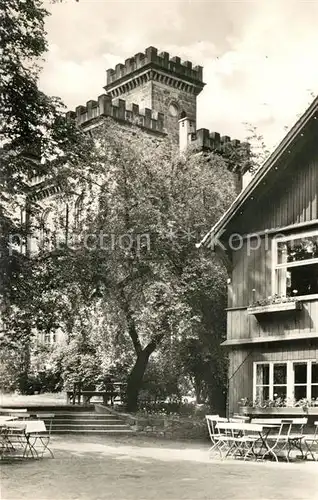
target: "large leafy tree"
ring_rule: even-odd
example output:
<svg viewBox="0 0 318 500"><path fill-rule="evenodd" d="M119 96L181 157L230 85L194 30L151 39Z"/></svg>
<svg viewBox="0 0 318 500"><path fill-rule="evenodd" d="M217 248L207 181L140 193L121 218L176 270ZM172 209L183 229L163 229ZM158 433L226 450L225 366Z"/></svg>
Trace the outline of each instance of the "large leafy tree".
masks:
<svg viewBox="0 0 318 500"><path fill-rule="evenodd" d="M74 164L83 159L89 149L85 147L88 137L83 137L80 131L71 123L66 121L62 104L58 98L48 96L39 89L38 81L42 60L47 49L46 33L44 27L45 19L48 14L40 0L0 0L0 127L1 139L0 162L0 250L1 254L0 275L1 318L2 329L7 326L2 340L15 346L23 344L22 366L28 367L28 345L32 329L32 303L33 275L32 266L25 251L20 252L19 245L25 249L28 235L27 223L29 208L30 185L33 179L38 176L46 179L46 183L54 182L59 169L67 163Z"/></svg>
<svg viewBox="0 0 318 500"><path fill-rule="evenodd" d="M101 316L112 314L124 335L129 338L135 356L128 377L127 400L128 410L137 409L138 396L150 356L168 338L180 340L200 335L209 349L213 375L217 382L224 370L218 346L224 332L225 271L209 250L197 250L194 242L222 215L235 196L233 171L233 161L214 153L202 155L192 151L181 157L170 142L152 137L135 127L125 128L107 119L94 132L95 147L92 151L89 164L84 162L75 169L71 166L63 171L68 193L76 190L84 193L85 207L76 240L70 237L68 246L60 245L58 251L50 255L47 262L54 262L55 271L59 270L58 287L60 299L71 296L64 291L77 287L82 306L88 311L88 316L93 325L97 306ZM105 335L111 335L109 328L105 328ZM60 322L64 318L61 307Z"/></svg>

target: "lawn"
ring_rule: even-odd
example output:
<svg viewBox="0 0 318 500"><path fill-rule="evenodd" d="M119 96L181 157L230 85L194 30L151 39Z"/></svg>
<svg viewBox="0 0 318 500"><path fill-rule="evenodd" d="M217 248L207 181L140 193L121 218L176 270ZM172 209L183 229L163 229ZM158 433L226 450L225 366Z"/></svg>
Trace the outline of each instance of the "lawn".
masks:
<svg viewBox="0 0 318 500"><path fill-rule="evenodd" d="M191 443L183 443L143 438L139 436L118 437L92 436L54 436L52 445L55 455L55 459L45 458L37 461L27 460L2 464L1 500L108 500L199 500L203 499L260 500L313 500L317 498L318 482L318 463L311 462L283 463L261 463L209 460L208 455L208 445Z"/></svg>

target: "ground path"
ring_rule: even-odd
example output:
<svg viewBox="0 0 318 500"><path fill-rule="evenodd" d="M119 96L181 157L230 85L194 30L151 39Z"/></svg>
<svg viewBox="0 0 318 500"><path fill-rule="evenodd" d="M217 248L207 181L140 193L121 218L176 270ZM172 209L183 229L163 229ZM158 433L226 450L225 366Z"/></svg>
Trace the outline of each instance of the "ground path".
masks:
<svg viewBox="0 0 318 500"><path fill-rule="evenodd" d="M206 499L221 500L225 499L238 500L315 500L318 496L318 463L261 463L208 460L208 444L176 442L143 438L139 436L120 437L90 436L54 436L52 442L55 459L46 458L39 460L15 461L1 464L1 500L107 500L201 500Z"/></svg>

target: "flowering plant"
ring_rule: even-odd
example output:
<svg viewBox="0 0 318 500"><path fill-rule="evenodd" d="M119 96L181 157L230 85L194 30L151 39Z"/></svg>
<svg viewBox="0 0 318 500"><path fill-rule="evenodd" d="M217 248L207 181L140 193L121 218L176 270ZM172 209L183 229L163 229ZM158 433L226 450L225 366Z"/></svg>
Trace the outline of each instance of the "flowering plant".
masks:
<svg viewBox="0 0 318 500"><path fill-rule="evenodd" d="M268 305L286 303L295 301L296 296L291 296L281 295L275 294L275 295L267 297L266 299L261 299L253 301L250 305L250 307L262 306L266 306ZM296 290L293 292L297 292ZM255 291L254 289L253 292Z"/></svg>
<svg viewBox="0 0 318 500"><path fill-rule="evenodd" d="M303 398L299 400L292 399L288 399L277 397L272 400L269 399L265 400L257 399L254 401L248 398L243 398L237 403L241 406L260 408L283 407L295 407L306 408L311 407L318 406L318 398L312 398L311 400Z"/></svg>

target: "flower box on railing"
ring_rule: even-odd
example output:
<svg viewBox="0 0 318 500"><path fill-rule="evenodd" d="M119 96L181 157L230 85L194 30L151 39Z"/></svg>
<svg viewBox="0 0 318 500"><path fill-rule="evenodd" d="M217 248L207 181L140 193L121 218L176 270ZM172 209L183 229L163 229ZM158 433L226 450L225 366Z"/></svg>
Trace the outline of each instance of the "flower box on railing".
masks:
<svg viewBox="0 0 318 500"><path fill-rule="evenodd" d="M264 305L259 305L251 306L247 308L247 313L250 315L266 314L269 313L289 311L298 310L302 309L302 303L296 300L294 301L290 301L275 303Z"/></svg>

